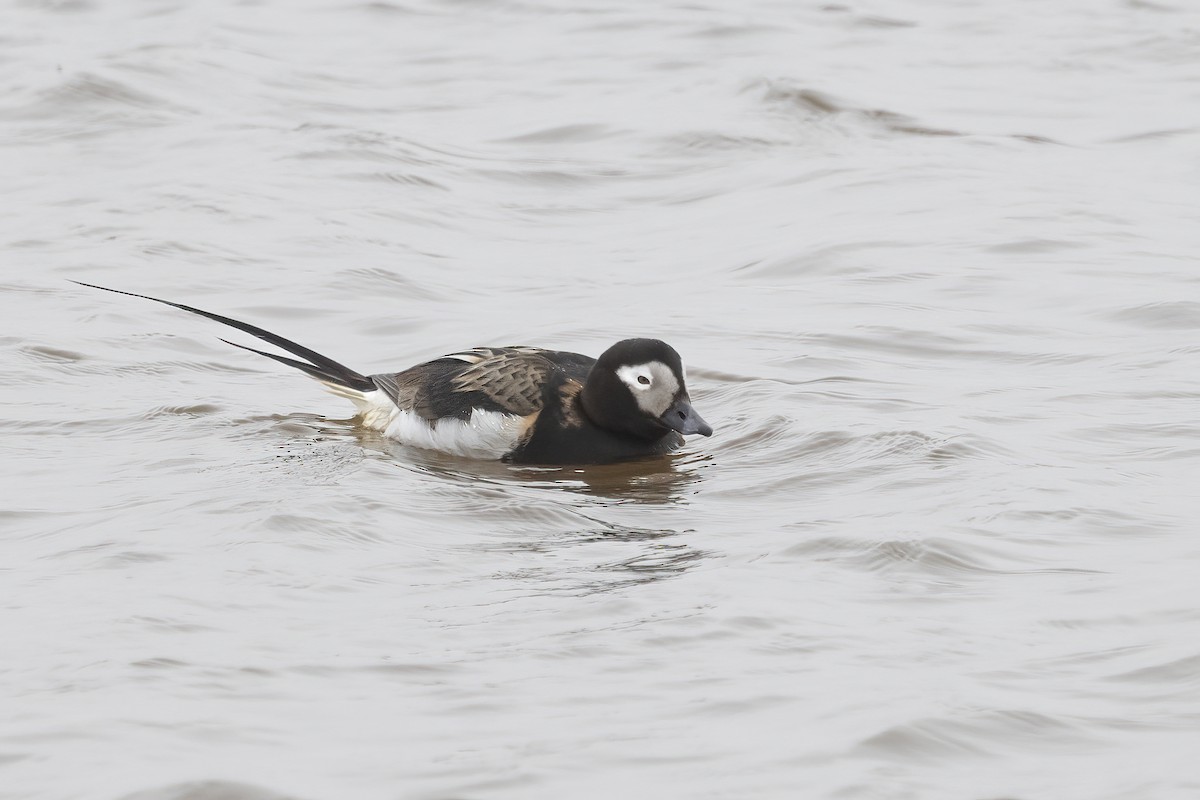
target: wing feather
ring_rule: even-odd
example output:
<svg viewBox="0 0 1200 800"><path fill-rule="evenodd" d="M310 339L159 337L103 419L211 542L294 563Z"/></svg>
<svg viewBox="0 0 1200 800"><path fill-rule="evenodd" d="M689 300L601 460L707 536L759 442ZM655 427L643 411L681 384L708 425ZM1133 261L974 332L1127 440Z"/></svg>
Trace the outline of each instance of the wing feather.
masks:
<svg viewBox="0 0 1200 800"><path fill-rule="evenodd" d="M402 410L414 412L432 424L443 418L469 419L475 409L525 417L543 410L549 388L586 367L590 358L530 347L473 348L445 356L398 373L373 375L369 379Z"/></svg>
<svg viewBox="0 0 1200 800"><path fill-rule="evenodd" d="M465 393L479 392L509 413L525 416L543 409L545 390L553 372L559 368L546 356L546 351L535 348L491 348L485 355L482 348L474 352L484 357L455 374L451 381L453 391Z"/></svg>

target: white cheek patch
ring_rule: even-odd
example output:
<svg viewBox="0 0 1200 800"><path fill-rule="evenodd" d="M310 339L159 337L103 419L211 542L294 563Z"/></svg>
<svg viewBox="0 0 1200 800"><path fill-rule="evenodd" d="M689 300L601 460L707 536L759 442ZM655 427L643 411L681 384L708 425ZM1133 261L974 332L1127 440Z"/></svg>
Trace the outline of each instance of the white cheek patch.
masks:
<svg viewBox="0 0 1200 800"><path fill-rule="evenodd" d="M637 393L649 390L653 384L653 378L649 363L641 365L627 365L619 367L616 372L624 383Z"/></svg>
<svg viewBox="0 0 1200 800"><path fill-rule="evenodd" d="M678 380L670 368L661 362L653 361L645 364L620 366L615 373L629 388L642 411L654 417L659 417L670 407L680 387Z"/></svg>

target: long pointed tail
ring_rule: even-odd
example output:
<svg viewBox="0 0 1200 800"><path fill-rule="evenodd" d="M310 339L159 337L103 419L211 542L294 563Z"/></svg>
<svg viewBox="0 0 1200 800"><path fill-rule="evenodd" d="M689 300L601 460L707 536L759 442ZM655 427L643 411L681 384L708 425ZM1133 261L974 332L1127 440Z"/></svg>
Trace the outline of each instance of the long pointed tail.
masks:
<svg viewBox="0 0 1200 800"><path fill-rule="evenodd" d="M363 392L373 391L378 388L369 378L331 359L301 345L253 325L193 307L143 295L72 280L78 285L149 300L199 315L238 329L287 351L293 355L306 360L305 362L238 344L221 339L228 344L266 357L300 370L321 381Z"/></svg>

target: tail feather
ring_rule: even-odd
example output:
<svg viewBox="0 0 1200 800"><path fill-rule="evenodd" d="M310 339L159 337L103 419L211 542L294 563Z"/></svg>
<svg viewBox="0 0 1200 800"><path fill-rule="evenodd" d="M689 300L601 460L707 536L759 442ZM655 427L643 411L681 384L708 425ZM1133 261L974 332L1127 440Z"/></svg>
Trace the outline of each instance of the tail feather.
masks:
<svg viewBox="0 0 1200 800"><path fill-rule="evenodd" d="M240 330L280 348L306 361L301 361L223 340L228 344L266 357L300 370L323 382L361 392L369 392L378 389L370 379L346 366L308 348L251 324L189 306L139 294L109 288L77 281L71 281L79 285L149 300L202 316Z"/></svg>

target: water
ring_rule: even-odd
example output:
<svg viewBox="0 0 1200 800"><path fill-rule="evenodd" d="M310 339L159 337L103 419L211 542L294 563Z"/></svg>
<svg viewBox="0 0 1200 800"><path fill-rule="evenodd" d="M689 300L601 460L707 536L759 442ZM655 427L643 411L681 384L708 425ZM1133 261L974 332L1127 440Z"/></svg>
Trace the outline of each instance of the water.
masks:
<svg viewBox="0 0 1200 800"><path fill-rule="evenodd" d="M12 2L0 13L0 177L5 185L0 529L0 796L8 800L514 799L611 797L1058 800L1200 796L1200 541L1196 534L1200 464L1200 224L1200 8L1186 2L892 3L246 2L146 3ZM395 369L465 346L524 343L597 354L619 337L653 334L675 344L689 367L694 404L718 433L659 463L576 470L517 469L405 449L355 427L346 406L303 376L220 343L218 325L152 304L75 287L70 278L166 297L259 323L367 372Z"/></svg>

